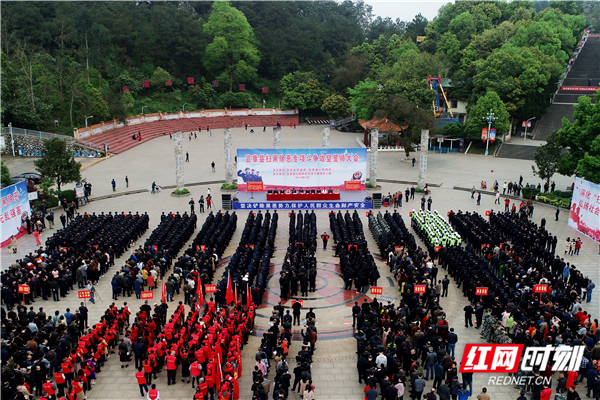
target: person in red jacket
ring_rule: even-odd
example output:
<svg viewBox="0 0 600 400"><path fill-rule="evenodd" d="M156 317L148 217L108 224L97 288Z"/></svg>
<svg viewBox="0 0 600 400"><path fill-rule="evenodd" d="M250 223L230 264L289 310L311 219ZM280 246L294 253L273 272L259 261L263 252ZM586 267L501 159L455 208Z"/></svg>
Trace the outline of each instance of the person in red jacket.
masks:
<svg viewBox="0 0 600 400"><path fill-rule="evenodd" d="M202 368L202 367L197 360L190 365L190 369L192 380L192 388L194 388L196 381L200 386L200 379Z"/></svg>
<svg viewBox="0 0 600 400"><path fill-rule="evenodd" d="M204 395L201 391L200 387L198 387L197 389L196 387L196 391L194 395L193 400L204 400Z"/></svg>
<svg viewBox="0 0 600 400"><path fill-rule="evenodd" d="M56 385L52 383L52 382L51 378L48 378L46 383L43 384L43 388L46 394L46 397L50 400L56 400Z"/></svg>
<svg viewBox="0 0 600 400"><path fill-rule="evenodd" d="M56 372L54 375L55 381L58 388L58 396L63 397L65 392L66 386L66 380L65 375L61 372Z"/></svg>
<svg viewBox="0 0 600 400"><path fill-rule="evenodd" d="M148 393L147 395L147 399L150 400L158 400L160 399L160 395L158 390L156 390L156 384L152 384L151 388Z"/></svg>
<svg viewBox="0 0 600 400"><path fill-rule="evenodd" d="M142 367L138 367L138 372L136 372L136 376L140 390L141 396L143 399L144 395L144 390L145 390L147 394L149 392L144 372Z"/></svg>
<svg viewBox="0 0 600 400"><path fill-rule="evenodd" d="M168 381L168 385L175 384L176 382L176 377L177 369L175 352L173 351L170 355L166 357L166 362Z"/></svg>

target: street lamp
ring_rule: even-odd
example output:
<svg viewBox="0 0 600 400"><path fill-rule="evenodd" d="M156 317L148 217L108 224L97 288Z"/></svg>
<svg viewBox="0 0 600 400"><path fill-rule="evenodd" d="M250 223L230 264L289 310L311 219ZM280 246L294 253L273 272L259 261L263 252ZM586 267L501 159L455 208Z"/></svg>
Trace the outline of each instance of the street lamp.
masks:
<svg viewBox="0 0 600 400"><path fill-rule="evenodd" d="M528 126L530 121L536 118L537 117L533 117L529 119L528 119L525 124L525 131L524 140L526 140Z"/></svg>
<svg viewBox="0 0 600 400"><path fill-rule="evenodd" d="M183 112L185 112L185 105L188 103L184 103L183 106Z"/></svg>
<svg viewBox="0 0 600 400"><path fill-rule="evenodd" d="M144 114L144 109L148 107L149 106L143 106L142 109L141 113L142 113L143 116Z"/></svg>
<svg viewBox="0 0 600 400"><path fill-rule="evenodd" d="M88 116L90 117L86 117L85 120L85 126L88 127L88 119L93 118L93 116Z"/></svg>
<svg viewBox="0 0 600 400"><path fill-rule="evenodd" d="M492 123L496 121L498 119L496 119L494 114L491 109L490 109L486 117L483 117L483 122L487 122L488 124L488 132L486 142L486 146L485 155L487 156L488 154L489 140L491 128Z"/></svg>

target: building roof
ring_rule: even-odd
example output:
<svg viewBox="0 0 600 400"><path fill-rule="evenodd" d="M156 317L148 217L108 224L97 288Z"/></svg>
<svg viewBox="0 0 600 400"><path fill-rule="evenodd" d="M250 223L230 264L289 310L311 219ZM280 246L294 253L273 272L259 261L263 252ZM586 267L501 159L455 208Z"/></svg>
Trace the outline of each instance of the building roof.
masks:
<svg viewBox="0 0 600 400"><path fill-rule="evenodd" d="M393 123L386 118L373 118L368 121L358 120L359 124L365 129L369 130L373 128L378 128L380 132L400 132L403 130L408 128L409 126L401 127Z"/></svg>

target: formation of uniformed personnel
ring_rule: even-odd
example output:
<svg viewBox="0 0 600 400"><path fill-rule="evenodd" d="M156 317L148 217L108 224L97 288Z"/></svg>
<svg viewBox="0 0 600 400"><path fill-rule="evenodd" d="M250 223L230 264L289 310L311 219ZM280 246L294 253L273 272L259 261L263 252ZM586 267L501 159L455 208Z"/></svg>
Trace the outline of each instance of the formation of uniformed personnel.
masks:
<svg viewBox="0 0 600 400"><path fill-rule="evenodd" d="M425 243L429 251L430 256L435 259L440 247L456 245L460 245L461 241L461 236L439 215L437 211L432 212L419 210L419 211L413 210L411 217L411 225L418 235Z"/></svg>
<svg viewBox="0 0 600 400"><path fill-rule="evenodd" d="M298 296L298 291L300 291L300 296L307 297L309 291L314 292L316 288L317 267L315 254L316 250L316 215L313 211L302 214L302 210L297 213L293 211L290 213L289 230L289 245L286 252L279 279L280 293L281 299L286 299L290 296Z"/></svg>
<svg viewBox="0 0 600 400"><path fill-rule="evenodd" d="M346 288L350 289L353 281L357 291L361 291L368 286L377 286L377 280L381 277L372 255L370 254L364 234L363 225L356 209L351 215L348 211L343 215L339 210L337 216L333 211L329 213L330 229L336 243L336 254L340 259L340 268L344 278Z"/></svg>

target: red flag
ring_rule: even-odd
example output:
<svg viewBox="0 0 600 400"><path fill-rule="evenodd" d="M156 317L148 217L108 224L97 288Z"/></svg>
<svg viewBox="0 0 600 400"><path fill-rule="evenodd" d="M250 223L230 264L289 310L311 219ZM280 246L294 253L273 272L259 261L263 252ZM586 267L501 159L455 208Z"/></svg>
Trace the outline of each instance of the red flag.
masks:
<svg viewBox="0 0 600 400"><path fill-rule="evenodd" d="M251 294L251 290L249 284L247 284L247 306L250 307L252 300Z"/></svg>
<svg viewBox="0 0 600 400"><path fill-rule="evenodd" d="M162 283L162 301L166 303L166 291L165 282L165 278L163 278Z"/></svg>
<svg viewBox="0 0 600 400"><path fill-rule="evenodd" d="M197 287L198 303L201 304L203 303L203 294L201 278L200 275L198 278Z"/></svg>
<svg viewBox="0 0 600 400"><path fill-rule="evenodd" d="M228 282L226 290L226 301L228 305L232 302L234 298L232 285L231 281L230 270L228 273Z"/></svg>
<svg viewBox="0 0 600 400"><path fill-rule="evenodd" d="M234 299L234 303L237 307L238 296L237 293L237 284L235 286Z"/></svg>

